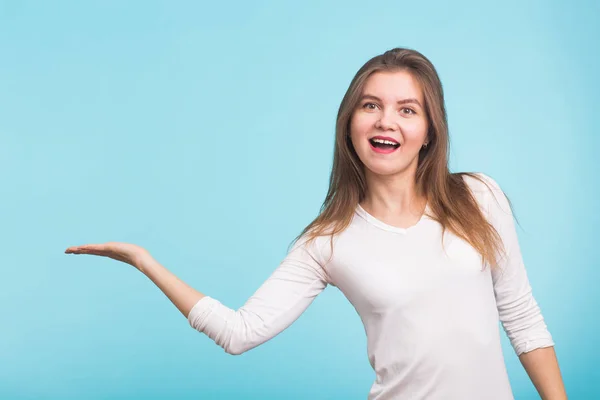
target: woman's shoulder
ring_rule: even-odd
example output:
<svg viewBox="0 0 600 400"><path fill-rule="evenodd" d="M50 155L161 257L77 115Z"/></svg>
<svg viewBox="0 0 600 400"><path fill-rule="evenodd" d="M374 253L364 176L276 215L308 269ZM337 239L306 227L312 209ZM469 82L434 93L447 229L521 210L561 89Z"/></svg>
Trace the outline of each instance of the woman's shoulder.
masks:
<svg viewBox="0 0 600 400"><path fill-rule="evenodd" d="M494 213L498 212L507 213L512 212L512 206L505 193L497 181L489 175L481 172L472 172L468 173L461 173L465 182L478 202L486 212Z"/></svg>
<svg viewBox="0 0 600 400"><path fill-rule="evenodd" d="M461 175L465 183L473 193L503 192L501 188L497 181L489 175L485 173L481 172L461 172L456 175Z"/></svg>

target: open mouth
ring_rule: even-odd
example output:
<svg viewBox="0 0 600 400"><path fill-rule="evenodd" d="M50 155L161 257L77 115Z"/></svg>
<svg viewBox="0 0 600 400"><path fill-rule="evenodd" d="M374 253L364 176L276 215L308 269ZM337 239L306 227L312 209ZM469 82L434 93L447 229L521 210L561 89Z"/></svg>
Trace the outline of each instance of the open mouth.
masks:
<svg viewBox="0 0 600 400"><path fill-rule="evenodd" d="M400 143L390 138L385 138L375 137L368 140L373 150L380 153L390 153L394 151L400 147Z"/></svg>

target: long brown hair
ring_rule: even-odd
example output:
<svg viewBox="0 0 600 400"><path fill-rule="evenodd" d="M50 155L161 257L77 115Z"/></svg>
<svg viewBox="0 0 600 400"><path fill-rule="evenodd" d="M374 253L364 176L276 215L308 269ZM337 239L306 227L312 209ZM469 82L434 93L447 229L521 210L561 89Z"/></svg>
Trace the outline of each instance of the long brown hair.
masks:
<svg viewBox="0 0 600 400"><path fill-rule="evenodd" d="M426 196L431 213L430 217L441 224L444 233L447 229L467 242L481 254L483 261L494 267L498 264L498 253L502 247L501 238L493 226L487 221L463 179L463 175L471 176L487 185L488 184L473 172L450 173L448 168L449 148L449 138L446 112L441 81L432 63L424 56L415 50L403 48L394 48L369 60L357 72L343 98L337 115L333 165L330 177L329 189L318 216L295 238L294 242L306 235L307 243L324 234L331 235L331 247L333 252L333 237L347 228L351 222L357 205L364 199L367 188L363 164L356 153L349 137L349 122L358 103L367 79L376 71L408 71L420 85L424 95L424 105L428 122L428 145L420 151L416 176L417 193L422 193Z"/></svg>

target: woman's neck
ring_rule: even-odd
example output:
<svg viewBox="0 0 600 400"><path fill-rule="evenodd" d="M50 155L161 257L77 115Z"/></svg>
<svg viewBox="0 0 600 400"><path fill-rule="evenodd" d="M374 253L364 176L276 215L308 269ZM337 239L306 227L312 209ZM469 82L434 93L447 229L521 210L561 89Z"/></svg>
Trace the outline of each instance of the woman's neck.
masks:
<svg viewBox="0 0 600 400"><path fill-rule="evenodd" d="M375 217L393 219L401 218L409 219L413 216L420 217L423 213L427 203L427 198L418 188L415 181L414 174L404 174L406 175L384 176L367 176L367 192L364 199L360 204L364 209Z"/></svg>

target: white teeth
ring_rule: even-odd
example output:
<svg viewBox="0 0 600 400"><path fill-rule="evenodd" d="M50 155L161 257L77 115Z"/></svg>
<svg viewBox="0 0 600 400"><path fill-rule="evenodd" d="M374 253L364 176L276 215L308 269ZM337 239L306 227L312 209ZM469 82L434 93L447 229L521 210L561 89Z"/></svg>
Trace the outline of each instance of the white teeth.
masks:
<svg viewBox="0 0 600 400"><path fill-rule="evenodd" d="M393 145L397 145L398 143L386 140L379 139L375 138L376 139L371 139L375 142L384 144Z"/></svg>

